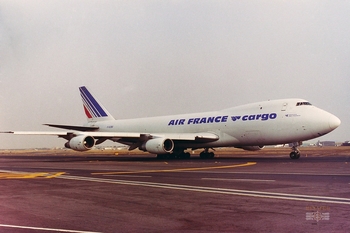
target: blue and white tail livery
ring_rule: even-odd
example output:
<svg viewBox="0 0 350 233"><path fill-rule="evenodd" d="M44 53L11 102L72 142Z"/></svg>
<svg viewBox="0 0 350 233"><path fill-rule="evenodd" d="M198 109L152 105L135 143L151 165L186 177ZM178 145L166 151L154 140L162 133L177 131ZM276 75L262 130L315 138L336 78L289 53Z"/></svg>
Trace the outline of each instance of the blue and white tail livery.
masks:
<svg viewBox="0 0 350 233"><path fill-rule="evenodd" d="M86 151L107 140L120 143L129 146L129 150L138 149L155 154L160 158L190 158L190 153L186 149L205 149L200 154L200 158L213 158L215 153L209 152L209 148L222 147L235 147L247 150L260 150L266 145L272 145L294 143L290 157L297 160L300 156L297 147L301 141L313 139L328 133L337 128L341 122L336 116L312 105L308 101L301 99L283 99L266 101L238 106L217 111L133 119L115 120L102 104L96 99L86 87L83 86L79 88L88 122L82 126L49 124L45 125L68 130L59 132L31 132L7 131L2 133L42 135L56 135L67 140L65 147L78 151Z"/></svg>
<svg viewBox="0 0 350 233"><path fill-rule="evenodd" d="M84 110L89 122L93 121L114 120L114 119L111 115L106 109L91 93L85 86L83 86L79 88L81 97L82 98L83 106Z"/></svg>

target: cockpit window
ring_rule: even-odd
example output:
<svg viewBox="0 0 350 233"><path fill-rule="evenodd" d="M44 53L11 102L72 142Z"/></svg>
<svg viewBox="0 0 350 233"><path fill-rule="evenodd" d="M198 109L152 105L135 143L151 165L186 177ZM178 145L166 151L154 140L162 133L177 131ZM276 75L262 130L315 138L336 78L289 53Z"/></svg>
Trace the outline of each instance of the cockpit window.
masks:
<svg viewBox="0 0 350 233"><path fill-rule="evenodd" d="M308 105L313 105L309 102L299 102L295 105L297 106Z"/></svg>

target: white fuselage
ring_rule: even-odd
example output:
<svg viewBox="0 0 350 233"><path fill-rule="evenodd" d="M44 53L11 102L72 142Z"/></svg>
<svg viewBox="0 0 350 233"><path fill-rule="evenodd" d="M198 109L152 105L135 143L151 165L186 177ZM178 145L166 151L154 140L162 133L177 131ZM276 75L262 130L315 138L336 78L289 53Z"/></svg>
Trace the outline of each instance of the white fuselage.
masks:
<svg viewBox="0 0 350 233"><path fill-rule="evenodd" d="M335 116L323 110L311 105L306 101L302 99L280 99L282 100L265 101L226 109L219 111L178 115L156 117L122 120L90 122L88 126L98 126L100 132L125 132L150 133L159 135L189 133L204 133L208 132L217 135L219 139L215 141L206 143L186 142L179 142L176 146L183 148L189 148L220 147L231 146L235 147L272 145L303 141L315 138L323 135L333 130L340 124L340 120Z"/></svg>

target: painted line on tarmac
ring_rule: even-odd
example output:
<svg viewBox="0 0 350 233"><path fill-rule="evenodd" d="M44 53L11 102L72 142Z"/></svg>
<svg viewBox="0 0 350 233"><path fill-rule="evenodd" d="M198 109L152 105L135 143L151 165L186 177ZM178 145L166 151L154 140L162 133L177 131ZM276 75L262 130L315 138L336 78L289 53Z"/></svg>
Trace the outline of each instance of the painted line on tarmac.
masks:
<svg viewBox="0 0 350 233"><path fill-rule="evenodd" d="M111 172L104 172L90 173L93 175L110 175L129 174L148 173L152 173L171 172L190 171L208 170L217 169L223 169L248 166L256 165L256 162L248 162L243 164L238 164L221 166L203 167L183 168L172 169L158 170L147 170L131 171Z"/></svg>
<svg viewBox="0 0 350 233"><path fill-rule="evenodd" d="M133 175L105 175L103 176L110 177L122 177L137 178L152 178L152 176L147 176Z"/></svg>
<svg viewBox="0 0 350 233"><path fill-rule="evenodd" d="M233 179L217 178L200 178L203 180L208 180L223 181L242 181L247 182L245 181L250 182L274 182L277 180L270 180L254 179Z"/></svg>
<svg viewBox="0 0 350 233"><path fill-rule="evenodd" d="M4 170L0 170L0 179L24 179L43 178L54 178L59 176L65 174L65 172L58 172L54 173L50 172L32 172L34 173L27 172L9 171Z"/></svg>
<svg viewBox="0 0 350 233"><path fill-rule="evenodd" d="M37 230L44 231L61 232L78 233L102 233L100 232L85 231L71 230L62 229L46 228L38 227L22 226L16 225L0 224L0 227L8 228L25 229Z"/></svg>
<svg viewBox="0 0 350 233"><path fill-rule="evenodd" d="M138 181L120 180L104 179L102 178L84 177L63 175L56 178L62 179L95 182L113 184L117 184L135 186L148 187L177 190L208 193L221 194L243 196L256 197L274 199L290 200L294 201L317 202L322 203L343 204L350 205L350 199L348 198L331 197L321 196L316 196L297 194L279 193L269 192L255 191L245 190L231 189L208 187L182 185L162 183L144 182Z"/></svg>
<svg viewBox="0 0 350 233"><path fill-rule="evenodd" d="M229 171L225 172L217 171L213 171L209 173L218 174L243 174L262 175L267 175L265 174L272 175L296 175L315 176L338 176L342 177L343 176L350 176L350 174L332 173L325 173L319 174L321 173L300 172L272 172L268 171L264 172L256 172L248 171L244 172L236 171ZM203 173L205 173L204 171Z"/></svg>

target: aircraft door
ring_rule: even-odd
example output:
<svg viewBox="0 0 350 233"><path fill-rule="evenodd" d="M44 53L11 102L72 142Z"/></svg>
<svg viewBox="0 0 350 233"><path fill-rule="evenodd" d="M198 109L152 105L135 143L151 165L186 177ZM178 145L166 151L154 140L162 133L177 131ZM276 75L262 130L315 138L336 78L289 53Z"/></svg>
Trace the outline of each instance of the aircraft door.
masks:
<svg viewBox="0 0 350 233"><path fill-rule="evenodd" d="M288 103L287 102L283 103L283 105L281 111L286 111L288 106Z"/></svg>

